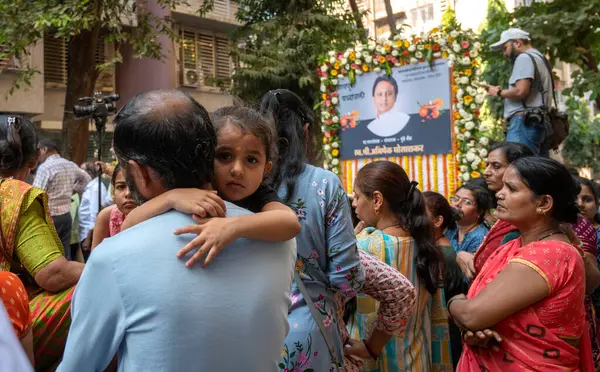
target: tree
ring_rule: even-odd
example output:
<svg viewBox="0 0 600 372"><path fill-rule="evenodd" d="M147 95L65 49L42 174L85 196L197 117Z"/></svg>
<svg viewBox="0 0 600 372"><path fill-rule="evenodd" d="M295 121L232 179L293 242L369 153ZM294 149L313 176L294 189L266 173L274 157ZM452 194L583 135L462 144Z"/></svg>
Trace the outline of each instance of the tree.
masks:
<svg viewBox="0 0 600 372"><path fill-rule="evenodd" d="M317 0L299 0L288 2L276 0L240 0L240 9L237 16L243 25L231 35L234 47L232 53L236 67L233 77L232 93L249 102L255 102L264 94L270 90L280 88L288 89L297 93L311 106L318 103L320 81L317 75L318 58L333 50L342 51L364 36L364 30L356 27L356 15L348 7L346 1L338 0L321 1ZM321 138L320 126L316 125L310 129L315 138ZM311 149L320 149L321 145L315 142Z"/></svg>
<svg viewBox="0 0 600 372"><path fill-rule="evenodd" d="M573 84L572 89L566 90L566 94L572 93L579 97L583 97L586 92L591 92L590 99L595 101L600 108L600 74L598 66L600 58L600 0L555 0L550 2L535 2L529 6L517 8L513 15L516 20L514 26L522 28L531 33L534 46L550 57L551 62L560 61L577 65L579 69L572 74Z"/></svg>
<svg viewBox="0 0 600 372"><path fill-rule="evenodd" d="M356 21L356 25L358 29L363 29L364 27L363 23L362 22L362 17L359 10L356 0L349 0L350 7L352 11L355 15Z"/></svg>
<svg viewBox="0 0 600 372"><path fill-rule="evenodd" d="M397 33L396 21L392 6L390 0L384 0L386 12L387 21L390 29L390 33L393 35Z"/></svg>
<svg viewBox="0 0 600 372"><path fill-rule="evenodd" d="M569 115L570 125L570 134L566 139L564 143L562 153L566 163L571 166L578 168L590 168L595 172L600 172L600 164L598 160L600 157L600 115L591 116L588 105L584 99L571 96L566 100L567 112Z"/></svg>
<svg viewBox="0 0 600 372"><path fill-rule="evenodd" d="M43 37L45 33L52 33L57 37L64 37L68 42L68 75L65 99L63 123L63 155L80 164L87 159L88 135L88 123L84 120L75 120L72 109L80 97L92 95L99 72L110 65L122 61L118 46L128 43L132 48L136 57L148 57L159 59L163 57L157 35L166 34L173 38L177 37L171 27L170 19L153 14L146 2L115 0L2 0L0 4L0 43L4 48L0 53L0 58L14 56L21 58L27 54L27 48ZM97 67L95 61L95 52L100 32L107 41L116 43L115 59ZM173 9L181 5L187 4L185 0L150 0L163 9ZM29 82L35 70L28 68L19 75L16 87ZM212 9L213 1L207 1L197 11L202 14ZM134 28L121 22L132 17L137 17L137 24Z"/></svg>

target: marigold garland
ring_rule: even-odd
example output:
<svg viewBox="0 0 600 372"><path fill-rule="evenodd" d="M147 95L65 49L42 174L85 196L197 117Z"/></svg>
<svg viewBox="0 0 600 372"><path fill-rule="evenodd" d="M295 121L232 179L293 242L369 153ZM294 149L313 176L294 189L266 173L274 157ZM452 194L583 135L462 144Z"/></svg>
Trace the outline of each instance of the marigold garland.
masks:
<svg viewBox="0 0 600 372"><path fill-rule="evenodd" d="M317 73L320 78L322 130L324 134L323 147L325 158L323 166L339 175L341 171L341 163L339 157L340 140L339 135L341 118L337 108L340 99L337 90L340 78L348 77L352 84L356 77L371 71L376 72L385 71L389 74L392 68L446 57L452 70L452 85L453 99L452 106L456 161L459 171L458 182L464 182L483 172L481 164L487 151L489 140L480 130L479 110L485 99L485 90L479 87L481 71L480 43L476 39L474 31L444 27L432 29L426 36L402 39L397 35L387 40L369 40L364 43L359 43L344 52L332 51L319 59L319 69Z"/></svg>
<svg viewBox="0 0 600 372"><path fill-rule="evenodd" d="M434 192L439 192L439 188L438 169L438 156L434 154L433 156L432 154L433 175L433 186L432 188Z"/></svg>
<svg viewBox="0 0 600 372"><path fill-rule="evenodd" d="M424 190L425 186L423 182L424 176L423 178L422 166L423 156L419 155L416 158L417 168L416 166L418 181L418 186L419 190L423 191Z"/></svg>

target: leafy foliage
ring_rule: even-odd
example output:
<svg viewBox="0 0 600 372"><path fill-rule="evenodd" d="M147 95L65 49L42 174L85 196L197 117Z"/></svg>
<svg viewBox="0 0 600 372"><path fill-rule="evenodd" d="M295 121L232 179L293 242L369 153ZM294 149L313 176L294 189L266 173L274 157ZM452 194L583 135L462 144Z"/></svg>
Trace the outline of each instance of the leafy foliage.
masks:
<svg viewBox="0 0 600 372"><path fill-rule="evenodd" d="M596 160L600 158L600 115L590 116L590 111L588 105L584 99L571 96L567 100L567 111L570 121L570 134L564 142L562 153L566 163L577 168L590 168L595 172L600 172L600 163Z"/></svg>
<svg viewBox="0 0 600 372"><path fill-rule="evenodd" d="M332 49L343 50L353 44L360 36L364 36L364 30L356 28L356 15L349 10L346 0L300 0L291 2L272 0L240 0L240 10L237 17L244 25L232 34L234 45L233 54L236 66L233 89L234 94L249 102L255 102L269 90L279 88L288 89L297 93L310 105L316 105L319 97L319 79L316 73L319 56ZM312 133L315 138L315 145L310 148L320 148L320 131L317 125Z"/></svg>

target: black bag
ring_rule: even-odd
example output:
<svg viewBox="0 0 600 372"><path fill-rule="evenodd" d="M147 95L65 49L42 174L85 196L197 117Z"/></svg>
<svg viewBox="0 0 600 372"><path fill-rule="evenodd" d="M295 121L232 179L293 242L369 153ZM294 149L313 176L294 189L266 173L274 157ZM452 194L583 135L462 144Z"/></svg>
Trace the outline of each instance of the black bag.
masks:
<svg viewBox="0 0 600 372"><path fill-rule="evenodd" d="M569 133L570 125L568 115L564 112L558 110L558 105L556 100L555 87L555 83L550 64L544 56L540 55L543 60L551 79L552 85L552 94L554 102L554 107L548 107L545 102L545 92L541 87L541 81L535 85L542 96L542 103L545 109L549 126L548 128L549 132L547 138L549 138L549 148L557 151L561 143L565 140ZM530 57L534 66L534 81L538 74L537 65L534 57L529 53L525 53ZM525 102L523 101L524 108L526 108ZM527 115L527 109L525 113Z"/></svg>

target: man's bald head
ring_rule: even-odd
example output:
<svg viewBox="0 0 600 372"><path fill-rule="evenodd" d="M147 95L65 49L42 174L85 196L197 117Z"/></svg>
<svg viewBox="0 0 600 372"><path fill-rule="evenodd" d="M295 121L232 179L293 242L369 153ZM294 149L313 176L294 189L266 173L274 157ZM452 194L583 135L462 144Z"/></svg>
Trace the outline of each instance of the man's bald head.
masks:
<svg viewBox="0 0 600 372"><path fill-rule="evenodd" d="M201 187L212 181L214 154L216 146L216 134L206 109L186 93L178 90L155 90L136 95L121 109L115 118L114 149L120 163L127 167L127 163L132 160L153 170L161 179L165 189L196 187Z"/></svg>

